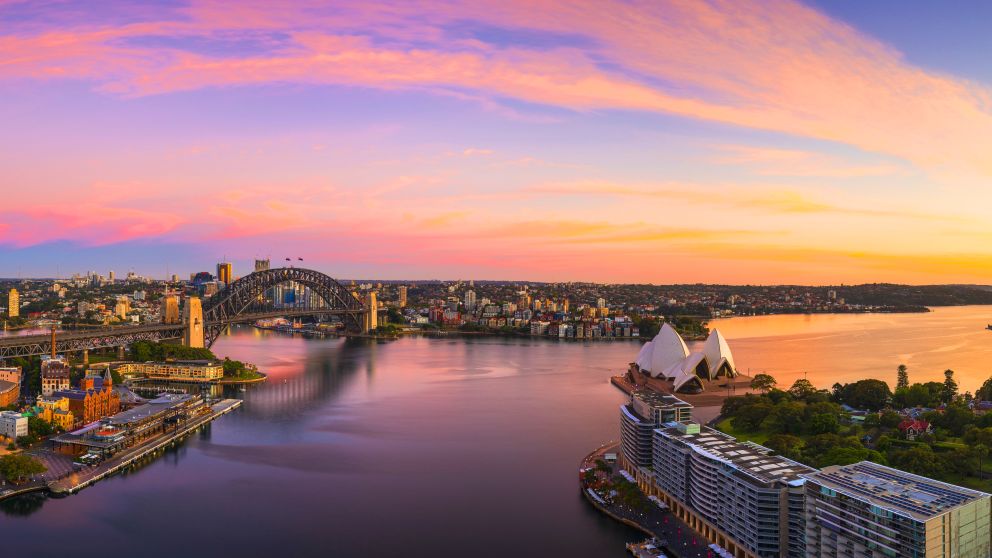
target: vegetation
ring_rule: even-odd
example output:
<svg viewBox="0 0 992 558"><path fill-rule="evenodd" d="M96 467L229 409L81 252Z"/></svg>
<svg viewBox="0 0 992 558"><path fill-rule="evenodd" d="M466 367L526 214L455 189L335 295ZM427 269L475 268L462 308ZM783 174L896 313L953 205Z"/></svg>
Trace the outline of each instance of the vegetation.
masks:
<svg viewBox="0 0 992 558"><path fill-rule="evenodd" d="M188 347L183 345L160 342L138 341L131 346L131 358L137 362L162 361L170 359L185 360L212 360L217 358L209 349Z"/></svg>
<svg viewBox="0 0 992 558"><path fill-rule="evenodd" d="M904 369L900 366L896 392L892 394L884 381L868 379L846 384L835 384L832 392L816 389L807 381L799 379L786 391L775 388L774 378L763 378L754 388L763 392L725 399L722 409L723 419L715 427L736 437L762 444L779 454L814 467L848 464L864 460L887 464L909 472L986 491L992 490L992 477L988 458L992 444L992 413L977 414L968 407L966 397L958 394L958 387L950 370L945 372L945 381L910 385ZM933 430L910 440L898 427L906 418L894 409L922 407L934 410L924 411L919 419L929 423ZM865 411L863 423L859 423L840 407L841 403ZM978 392L983 399L992 389L991 378Z"/></svg>
<svg viewBox="0 0 992 558"><path fill-rule="evenodd" d="M224 377L227 378L244 381L258 379L262 376L255 367L238 360L233 360L226 357L223 362Z"/></svg>
<svg viewBox="0 0 992 558"><path fill-rule="evenodd" d="M31 476L43 473L48 470L40 461L28 455L22 454L10 454L0 457L0 475L12 482L19 482Z"/></svg>
<svg viewBox="0 0 992 558"><path fill-rule="evenodd" d="M770 375L761 373L763 374L756 374L753 378L750 384L750 388L754 390L758 390L764 393L766 393L775 387L777 383L775 379Z"/></svg>

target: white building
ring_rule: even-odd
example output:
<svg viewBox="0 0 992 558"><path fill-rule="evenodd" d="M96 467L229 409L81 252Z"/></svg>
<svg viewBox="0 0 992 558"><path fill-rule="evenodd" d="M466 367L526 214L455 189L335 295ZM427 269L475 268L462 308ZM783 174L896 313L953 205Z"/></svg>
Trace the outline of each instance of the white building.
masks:
<svg viewBox="0 0 992 558"><path fill-rule="evenodd" d="M690 352L684 341L671 325L665 323L652 341L643 345L634 362L638 370L653 377L668 379L672 384L673 391L688 393L695 393L703 390L702 380L714 380L720 377L734 377L738 374L730 348L722 334L716 328L712 331L699 352Z"/></svg>
<svg viewBox="0 0 992 558"><path fill-rule="evenodd" d="M6 437L10 440L16 440L19 436L28 436L28 419L19 413L11 411L0 412L0 436Z"/></svg>

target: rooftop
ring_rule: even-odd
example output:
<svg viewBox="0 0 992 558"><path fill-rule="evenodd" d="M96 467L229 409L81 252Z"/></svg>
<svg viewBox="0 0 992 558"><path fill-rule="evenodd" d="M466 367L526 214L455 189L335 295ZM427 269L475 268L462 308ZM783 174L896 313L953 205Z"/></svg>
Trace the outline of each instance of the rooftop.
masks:
<svg viewBox="0 0 992 558"><path fill-rule="evenodd" d="M657 431L669 437L676 439L713 458L730 465L742 473L762 483L772 483L801 484L805 481L802 475L816 472L816 469L777 455L772 455L772 450L752 442L740 442L733 437L708 427L700 427L698 432L693 428L675 423L669 423Z"/></svg>
<svg viewBox="0 0 992 558"><path fill-rule="evenodd" d="M930 519L958 506L983 498L988 498L989 494L945 483L870 462L865 461L852 465L827 467L820 471L803 476L809 480L855 499L870 503L900 515L923 521Z"/></svg>
<svg viewBox="0 0 992 558"><path fill-rule="evenodd" d="M19 384L2 380L0 380L0 393L4 393L18 387Z"/></svg>
<svg viewBox="0 0 992 558"><path fill-rule="evenodd" d="M194 396L187 394L164 394L144 404L122 412L112 416L108 419L111 425L124 425L144 419L158 414L191 400Z"/></svg>
<svg viewBox="0 0 992 558"><path fill-rule="evenodd" d="M655 390L642 388L633 390L632 397L637 399L654 409L661 409L675 407L683 407L692 408L692 405L672 395L661 393Z"/></svg>

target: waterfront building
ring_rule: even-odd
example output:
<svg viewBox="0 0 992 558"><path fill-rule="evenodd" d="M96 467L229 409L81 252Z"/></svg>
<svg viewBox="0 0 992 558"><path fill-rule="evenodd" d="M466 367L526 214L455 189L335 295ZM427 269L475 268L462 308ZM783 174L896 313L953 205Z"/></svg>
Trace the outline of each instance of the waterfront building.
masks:
<svg viewBox="0 0 992 558"><path fill-rule="evenodd" d="M19 367L0 367L0 381L4 381L13 383L20 384L22 380L22 369Z"/></svg>
<svg viewBox="0 0 992 558"><path fill-rule="evenodd" d="M125 363L117 366L116 370L120 373L126 375L138 375L158 380L197 381L206 382L223 379L223 363L219 361L200 360L133 363Z"/></svg>
<svg viewBox="0 0 992 558"><path fill-rule="evenodd" d="M28 418L16 412L10 411L2 411L0 414L0 435L11 441L15 440L19 437L28 435Z"/></svg>
<svg viewBox="0 0 992 558"><path fill-rule="evenodd" d="M621 432L621 452L628 463L633 466L650 468L652 464L652 432L660 425L672 422L686 422L691 420L692 405L673 396L646 389L640 389L633 392L628 403L620 406Z"/></svg>
<svg viewBox="0 0 992 558"><path fill-rule="evenodd" d="M992 517L992 495L948 484L869 462L862 462L851 465L830 467L805 475L806 517L806 542L808 555L829 558L847 556L895 556L938 558L986 558L992 554L992 533L989 528Z"/></svg>
<svg viewBox="0 0 992 558"><path fill-rule="evenodd" d="M69 407L69 399L65 397L49 396L39 395L36 401L36 405L40 410L37 417L47 422L64 430L69 430L75 425L75 418Z"/></svg>
<svg viewBox="0 0 992 558"><path fill-rule="evenodd" d="M5 407L16 404L20 397L20 384L17 382L12 382L4 380L0 380L0 407Z"/></svg>
<svg viewBox="0 0 992 558"><path fill-rule="evenodd" d="M161 319L162 324L176 324L180 323L179 308L179 300L177 295L171 294L167 294L162 298Z"/></svg>
<svg viewBox="0 0 992 558"><path fill-rule="evenodd" d="M84 424L93 422L116 413L120 410L120 395L113 389L111 376L108 369L101 374L89 374L82 381L79 389L68 389L55 392L52 396L58 398L68 398L68 407L76 421L80 421Z"/></svg>
<svg viewBox="0 0 992 558"><path fill-rule="evenodd" d="M749 442L740 442L728 435L698 424L670 423L654 431L650 490L656 491L674 513L709 539L730 550L740 549L749 556L766 557L802 557L806 555L804 540L803 475L817 470L772 453L768 448Z"/></svg>
<svg viewBox="0 0 992 558"><path fill-rule="evenodd" d="M225 285L231 284L232 280L232 275L233 267L231 263L226 262L222 262L217 264L217 280Z"/></svg>
<svg viewBox="0 0 992 558"><path fill-rule="evenodd" d="M8 317L12 318L19 316L20 300L19 294L16 288L10 288L8 295L8 305L7 309Z"/></svg>
<svg viewBox="0 0 992 558"><path fill-rule="evenodd" d="M48 355L41 356L41 379L42 395L50 396L57 391L70 389L70 367L64 358L60 356L52 357Z"/></svg>
<svg viewBox="0 0 992 558"><path fill-rule="evenodd" d="M76 456L88 453L102 459L109 457L120 451L163 433L169 425L177 424L211 411L200 395L180 394L165 394L144 404L113 415L75 431L55 437L52 441L54 450L67 455Z"/></svg>
<svg viewBox="0 0 992 558"><path fill-rule="evenodd" d="M684 341L671 325L665 323L653 340L644 344L631 367L633 371L644 373L656 378L662 378L668 381L673 392L698 393L704 389L704 381L711 381L723 377L734 377L738 375L731 350L725 339L717 329L712 330L705 342L701 351L690 353Z"/></svg>

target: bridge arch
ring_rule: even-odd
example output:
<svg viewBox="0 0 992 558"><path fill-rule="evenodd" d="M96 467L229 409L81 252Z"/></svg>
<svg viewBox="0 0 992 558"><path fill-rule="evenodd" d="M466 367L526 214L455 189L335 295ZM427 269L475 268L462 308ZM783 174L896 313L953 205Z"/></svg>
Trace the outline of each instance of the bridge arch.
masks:
<svg viewBox="0 0 992 558"><path fill-rule="evenodd" d="M311 309L314 315L335 314L350 318L354 326L360 327L360 316L365 310L363 303L351 292L334 279L320 272L302 268L277 268L261 271L257 271L232 282L219 292L205 300L203 304L203 320L206 325L207 345L211 345L223 329L236 322L252 321L260 314L278 312L269 306L268 312L259 305L268 290L279 285L292 282L309 288L325 304L324 308Z"/></svg>

